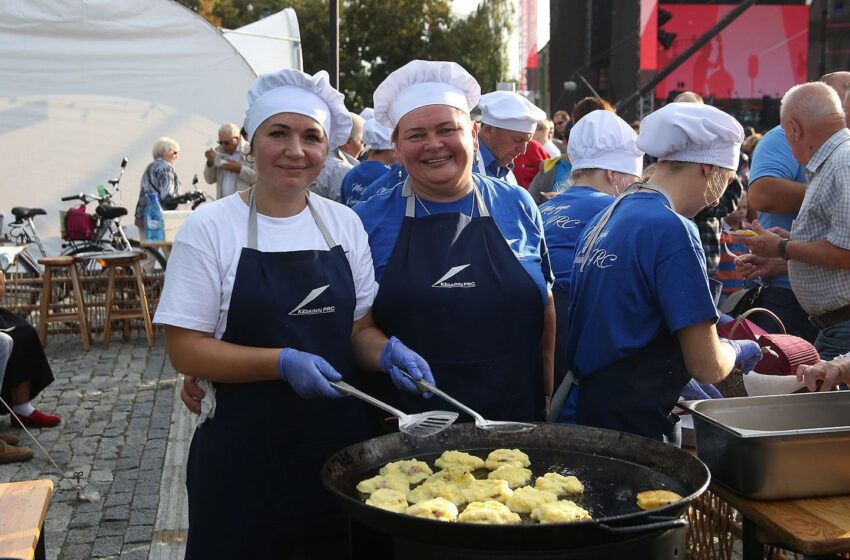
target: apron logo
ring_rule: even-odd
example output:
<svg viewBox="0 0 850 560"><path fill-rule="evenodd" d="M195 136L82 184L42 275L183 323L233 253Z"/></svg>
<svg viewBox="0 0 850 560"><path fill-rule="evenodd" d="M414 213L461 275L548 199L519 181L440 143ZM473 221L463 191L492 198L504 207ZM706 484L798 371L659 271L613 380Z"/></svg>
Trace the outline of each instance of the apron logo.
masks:
<svg viewBox="0 0 850 560"><path fill-rule="evenodd" d="M445 281L456 275L471 265L469 264L462 265L453 267L442 277L433 284L432 287L437 288L475 288L477 284L473 281L461 282L447 282Z"/></svg>
<svg viewBox="0 0 850 560"><path fill-rule="evenodd" d="M331 285L326 285L312 290L302 302L289 312L289 315L293 316L304 315L312 315L334 313L335 311L335 306L328 306L305 309L305 306L320 296Z"/></svg>

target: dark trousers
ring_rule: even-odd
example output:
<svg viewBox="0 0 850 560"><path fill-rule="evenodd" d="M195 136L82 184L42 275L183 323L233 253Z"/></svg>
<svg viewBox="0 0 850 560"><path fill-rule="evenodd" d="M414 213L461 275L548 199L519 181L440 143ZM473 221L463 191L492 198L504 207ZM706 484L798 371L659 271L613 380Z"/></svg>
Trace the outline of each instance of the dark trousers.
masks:
<svg viewBox="0 0 850 560"><path fill-rule="evenodd" d="M757 306L766 308L776 314L783 323L788 333L805 339L813 344L818 336L818 330L808 321L808 315L801 307L792 290L778 287L767 287L762 290ZM754 322L769 332L776 332L776 325L769 317L755 315Z"/></svg>

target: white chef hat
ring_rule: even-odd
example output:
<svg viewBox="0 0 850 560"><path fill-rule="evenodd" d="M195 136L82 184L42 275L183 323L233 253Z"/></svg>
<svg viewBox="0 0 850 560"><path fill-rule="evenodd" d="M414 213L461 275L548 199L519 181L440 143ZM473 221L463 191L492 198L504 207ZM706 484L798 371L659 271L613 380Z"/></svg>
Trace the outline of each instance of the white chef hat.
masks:
<svg viewBox="0 0 850 560"><path fill-rule="evenodd" d="M321 71L312 76L296 69L283 69L276 72L262 75L257 78L248 93L248 99L243 126L249 143L258 127L267 119L273 115L286 112L300 114L311 118L321 125L327 135L330 149L340 146L348 140L352 125L352 121L344 104L344 96L330 85L327 72Z"/></svg>
<svg viewBox="0 0 850 560"><path fill-rule="evenodd" d="M364 124L363 140L370 150L390 150L395 147L391 139L392 131L379 123L374 119L370 119Z"/></svg>
<svg viewBox="0 0 850 560"><path fill-rule="evenodd" d="M676 161L708 164L736 171L739 161L740 147L744 137L743 128L734 117L710 105L682 102L671 103L647 116L642 120L637 141L638 147L661 161Z"/></svg>
<svg viewBox="0 0 850 560"><path fill-rule="evenodd" d="M476 106L480 97L480 87L474 77L458 64L453 62L414 60L390 74L378 87L373 94L375 119L381 124L391 129L395 128L401 118L410 111L427 105L447 105L468 113Z"/></svg>
<svg viewBox="0 0 850 560"><path fill-rule="evenodd" d="M359 114L360 117L367 121L373 119L374 119L374 109L371 107L364 107Z"/></svg>
<svg viewBox="0 0 850 560"><path fill-rule="evenodd" d="M533 134L536 130L538 122L546 118L546 113L522 96L511 91L495 91L482 96L479 102L482 116L481 122L498 128Z"/></svg>
<svg viewBox="0 0 850 560"><path fill-rule="evenodd" d="M602 169L640 176L642 171L643 153L636 145L637 134L624 120L611 111L595 110L581 118L572 128L567 148L569 159L572 164L572 169Z"/></svg>

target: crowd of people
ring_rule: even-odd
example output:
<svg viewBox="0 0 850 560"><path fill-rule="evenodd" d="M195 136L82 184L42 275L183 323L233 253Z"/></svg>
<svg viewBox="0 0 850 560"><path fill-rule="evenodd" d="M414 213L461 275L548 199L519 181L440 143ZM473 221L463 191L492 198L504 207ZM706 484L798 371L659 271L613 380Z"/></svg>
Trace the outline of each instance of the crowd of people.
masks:
<svg viewBox="0 0 850 560"><path fill-rule="evenodd" d="M182 402L199 416L188 459L189 528L186 558L238 556L250 541L256 556L343 557L347 543L345 514L318 481L321 463L337 449L391 430L383 418L333 387L342 379L409 413L440 407L414 381L431 382L490 419L574 423L625 431L661 440L673 429L672 409L679 398L721 396L713 386L736 369L746 373L757 367L763 351L756 341L724 338L717 329L730 319L717 310L722 301L750 291L749 304L768 308L781 318L788 332L814 343L824 362L797 371L811 390L827 390L850 379L850 358L827 361L850 352L850 196L850 72L836 72L790 89L781 102L781 125L761 135L688 91L638 122L626 123L606 100L591 96L549 117L525 97L505 90L482 94L477 80L457 63L415 60L391 73L374 92L374 107L352 114L325 74L285 70L260 76L250 89L243 125L223 124L215 147L205 151L204 179L217 185L217 200L191 214L174 240L155 322L164 326L170 361L185 377ZM157 142L142 182L136 218L143 216L147 192L167 196L180 186L173 165L180 146L165 137ZM236 471L253 483L230 491L223 482ZM49 376L42 374L20 399L29 402Z"/></svg>

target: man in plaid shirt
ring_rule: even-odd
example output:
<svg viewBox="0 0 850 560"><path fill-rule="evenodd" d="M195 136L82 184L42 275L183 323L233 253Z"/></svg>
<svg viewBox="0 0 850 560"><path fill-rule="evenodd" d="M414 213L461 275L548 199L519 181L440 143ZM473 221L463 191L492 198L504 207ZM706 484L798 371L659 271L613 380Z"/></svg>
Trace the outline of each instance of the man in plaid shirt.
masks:
<svg viewBox="0 0 850 560"><path fill-rule="evenodd" d="M787 265L792 288L811 321L820 331L815 345L824 361L850 351L850 187L850 129L837 91L822 83L809 83L793 87L782 99L781 122L795 158L806 167L808 182L802 206L788 236L781 236L765 230L755 222L754 229L759 236L740 240L757 256L740 256L742 273L747 277L757 276L765 270L775 271Z"/></svg>

